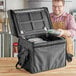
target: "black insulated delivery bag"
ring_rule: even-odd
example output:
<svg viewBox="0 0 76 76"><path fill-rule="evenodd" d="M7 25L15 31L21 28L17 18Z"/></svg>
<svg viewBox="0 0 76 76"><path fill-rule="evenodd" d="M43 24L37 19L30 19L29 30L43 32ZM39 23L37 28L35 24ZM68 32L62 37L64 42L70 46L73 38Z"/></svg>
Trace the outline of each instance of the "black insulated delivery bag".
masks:
<svg viewBox="0 0 76 76"><path fill-rule="evenodd" d="M48 34L46 30L51 29L52 29L52 26L51 21L49 15L48 9L46 7L42 7L40 8L24 9L13 10L9 10L8 13L9 21L11 29L12 36L13 35L17 37L18 37L18 62L16 66L18 69L18 65L20 65L22 69L23 68L32 73L35 73L45 71L52 69L63 67L66 65L66 53L65 49L66 44L65 39L61 38L62 37L57 37L50 34Z"/></svg>

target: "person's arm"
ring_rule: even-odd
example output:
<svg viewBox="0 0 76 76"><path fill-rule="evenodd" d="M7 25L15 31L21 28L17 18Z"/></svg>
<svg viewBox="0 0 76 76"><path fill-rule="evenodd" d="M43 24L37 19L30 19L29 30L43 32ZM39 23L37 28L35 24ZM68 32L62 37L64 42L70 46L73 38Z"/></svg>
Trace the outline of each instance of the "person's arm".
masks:
<svg viewBox="0 0 76 76"><path fill-rule="evenodd" d="M67 22L68 20L67 25L67 26L66 30L58 29L60 32L61 30L61 32L60 36L66 37L66 36L70 37L69 36L73 37L76 36L76 25L75 20L73 16L69 15Z"/></svg>
<svg viewBox="0 0 76 76"><path fill-rule="evenodd" d="M68 33L69 31L72 37L75 36L76 36L76 23L74 17L70 15L68 22L67 29Z"/></svg>

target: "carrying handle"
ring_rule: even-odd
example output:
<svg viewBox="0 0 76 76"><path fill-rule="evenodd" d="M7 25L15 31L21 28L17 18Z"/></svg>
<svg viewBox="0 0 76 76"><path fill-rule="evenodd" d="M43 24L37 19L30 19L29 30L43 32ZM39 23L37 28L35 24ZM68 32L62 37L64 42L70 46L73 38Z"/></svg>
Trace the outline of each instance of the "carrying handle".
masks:
<svg viewBox="0 0 76 76"><path fill-rule="evenodd" d="M17 62L15 67L17 68L15 69L21 69L23 68L19 65L19 61Z"/></svg>
<svg viewBox="0 0 76 76"><path fill-rule="evenodd" d="M24 63L27 58L28 54L28 50L25 48L24 47L18 55L18 59L19 57L17 64L16 62L16 67L15 65L16 69L21 69ZM20 63L21 61L21 65Z"/></svg>

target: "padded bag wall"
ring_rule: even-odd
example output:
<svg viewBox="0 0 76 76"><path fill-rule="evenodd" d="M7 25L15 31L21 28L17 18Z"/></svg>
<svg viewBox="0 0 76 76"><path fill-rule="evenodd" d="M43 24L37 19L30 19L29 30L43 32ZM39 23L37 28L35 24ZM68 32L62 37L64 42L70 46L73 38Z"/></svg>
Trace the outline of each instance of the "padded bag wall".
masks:
<svg viewBox="0 0 76 76"><path fill-rule="evenodd" d="M65 56L66 58L65 53L66 55L65 48L65 41L63 40L58 41L56 40L50 42L52 43L48 42L42 43L37 44L31 43L24 39L20 38L19 41L20 46L19 44L20 48L19 53L21 53L22 49L21 47L23 47L27 53L28 50L28 56L25 58L28 58L24 60L24 64L22 63L19 65L23 66L21 67L27 70L32 73L35 73L45 71L52 69L61 68L59 67L64 67L66 64L66 60ZM20 58L19 57L19 62L22 62L20 60ZM22 61L24 59L22 58L21 58Z"/></svg>

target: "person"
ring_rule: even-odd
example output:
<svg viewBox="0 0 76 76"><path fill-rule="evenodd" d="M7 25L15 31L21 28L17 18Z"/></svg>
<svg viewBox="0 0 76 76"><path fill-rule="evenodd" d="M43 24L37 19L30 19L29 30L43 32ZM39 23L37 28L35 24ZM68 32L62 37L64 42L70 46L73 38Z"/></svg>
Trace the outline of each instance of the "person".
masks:
<svg viewBox="0 0 76 76"><path fill-rule="evenodd" d="M70 14L65 12L64 10L65 0L52 0L52 8L53 12L51 14L50 12L50 17L52 22L53 28L59 31L60 31L60 33L59 37L64 37L66 40L66 47L67 45L66 52L67 52L66 57L69 62L72 61L72 58L74 54L73 41L73 37L76 36L76 25L74 17Z"/></svg>

